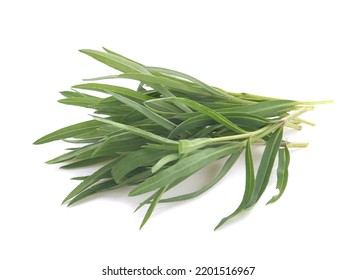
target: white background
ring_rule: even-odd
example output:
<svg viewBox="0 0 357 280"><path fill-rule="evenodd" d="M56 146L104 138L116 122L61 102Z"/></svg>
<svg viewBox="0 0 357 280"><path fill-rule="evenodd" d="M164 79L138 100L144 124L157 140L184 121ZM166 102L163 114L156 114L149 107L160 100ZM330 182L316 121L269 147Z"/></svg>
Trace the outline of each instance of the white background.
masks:
<svg viewBox="0 0 357 280"><path fill-rule="evenodd" d="M107 266L182 268L194 270L196 266L256 266L255 275L246 279L356 279L356 158L355 134L356 126L357 22L355 1L123 1L34 1L2 1L0 5L1 51L1 133L0 272L0 279L115 279L101 276L101 269ZM67 145L59 143L33 147L32 142L52 130L87 119L89 111L59 104L59 91L68 89L85 78L111 74L115 71L78 52L82 48L100 49L103 45L147 65L167 67L191 74L208 83L231 90L299 100L315 100L334 99L335 103L318 107L305 117L317 124L291 136L291 140L311 142L309 148L292 151L289 183L285 195L275 205L263 205L275 191L275 177L271 181L266 195L255 209L216 232L212 230L221 218L233 211L240 201L244 184L244 169L241 162L210 192L192 201L160 207L142 231L137 230L145 212L132 213L140 198L126 198L127 189L102 195L71 208L61 207L60 202L75 185L69 178L83 174L78 171L64 171L43 162L61 153ZM202 183L218 166L212 166L185 186ZM204 277L206 279L233 279L237 277ZM161 279L199 279L193 276ZM256 161L260 154L255 151Z"/></svg>

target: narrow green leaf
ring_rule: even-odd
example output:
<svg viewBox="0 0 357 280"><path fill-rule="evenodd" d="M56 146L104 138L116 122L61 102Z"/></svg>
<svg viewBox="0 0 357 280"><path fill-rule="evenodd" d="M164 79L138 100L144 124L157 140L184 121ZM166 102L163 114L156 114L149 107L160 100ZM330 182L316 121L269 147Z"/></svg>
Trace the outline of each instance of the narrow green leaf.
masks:
<svg viewBox="0 0 357 280"><path fill-rule="evenodd" d="M95 185L92 187L80 193L71 200L69 202L67 206L70 206L87 197L96 193L110 190L117 186L116 182L113 180L108 180L106 181L105 181Z"/></svg>
<svg viewBox="0 0 357 280"><path fill-rule="evenodd" d="M163 150L140 149L129 154L116 163L113 167L111 173L113 178L116 182L120 182L120 180L130 172L134 170L139 167L145 167L153 164L157 162L161 158L166 155L167 155L167 151Z"/></svg>
<svg viewBox="0 0 357 280"><path fill-rule="evenodd" d="M239 143L225 145L215 148L209 148L199 151L181 159L175 164L155 174L151 177L147 179L142 183L135 187L129 194L131 196L139 195L147 192L152 191L162 186L170 185L170 183L174 181L178 178L184 177L188 174L192 174L206 166L211 163L223 157L238 151L242 145Z"/></svg>
<svg viewBox="0 0 357 280"><path fill-rule="evenodd" d="M151 216L157 204L161 197L164 193L167 187L167 186L159 189L156 194L144 217L144 218L140 226L140 229L142 229L142 228L146 223Z"/></svg>
<svg viewBox="0 0 357 280"><path fill-rule="evenodd" d="M96 137L94 138L78 139L64 139L61 141L67 142L65 143L78 144L93 144L98 142L103 138L101 137Z"/></svg>
<svg viewBox="0 0 357 280"><path fill-rule="evenodd" d="M164 144L160 144L148 143L148 144L143 146L143 148L149 148L159 150L165 150L173 152L177 152L177 146L170 145Z"/></svg>
<svg viewBox="0 0 357 280"><path fill-rule="evenodd" d="M126 88L118 86L111 85L98 83L88 83L84 84L79 84L71 87L73 88L89 90L101 92L105 93L110 92L116 93L131 99L139 101L144 101L152 99L151 97L143 94L141 94L133 90Z"/></svg>
<svg viewBox="0 0 357 280"><path fill-rule="evenodd" d="M139 138L135 137L128 138L128 140L125 140L125 138L112 136L114 137L109 138L100 145L92 154L91 157L107 156L131 153L131 152L139 150L145 143L146 145L146 140L140 137Z"/></svg>
<svg viewBox="0 0 357 280"><path fill-rule="evenodd" d="M179 159L179 155L176 153L172 154L170 154L165 156L158 161L151 169L152 173L155 173L168 163L175 161L178 159Z"/></svg>
<svg viewBox="0 0 357 280"><path fill-rule="evenodd" d="M146 84L166 97L175 97L175 96L166 86L167 82L170 82L170 80L166 81L159 77L154 76L150 74L144 73L145 74L135 73L126 73L124 74L118 75L117 78L124 78L137 80L141 82ZM192 112L189 108L182 104L177 104L177 107L184 111L185 112Z"/></svg>
<svg viewBox="0 0 357 280"><path fill-rule="evenodd" d="M78 176L76 177L72 177L71 180L78 180L82 181L86 179L88 176Z"/></svg>
<svg viewBox="0 0 357 280"><path fill-rule="evenodd" d="M237 160L241 154L242 150L239 151L234 153L227 159L227 160L224 164L218 175L216 177L203 187L197 191L182 195L174 197L163 199L160 200L159 203L164 203L180 201L191 199L196 197L209 190L210 189L222 179L229 171Z"/></svg>
<svg viewBox="0 0 357 280"><path fill-rule="evenodd" d="M236 132L243 133L247 132L233 123L222 115L216 111L209 108L189 99L172 97L168 97L166 98L162 98L158 100L160 101L164 101L182 104L186 105L208 116L213 119L219 123ZM151 102L158 102L155 100L148 100L150 101L146 101L146 103Z"/></svg>
<svg viewBox="0 0 357 280"><path fill-rule="evenodd" d="M86 167L94 165L100 163L119 157L119 155L111 155L109 156L104 156L92 158L75 162L62 166L60 167L63 169L72 169Z"/></svg>
<svg viewBox="0 0 357 280"><path fill-rule="evenodd" d="M63 104L70 105L87 108L91 108L96 109L99 101L98 100L83 98L65 98L67 99L62 99L58 100L58 102Z"/></svg>
<svg viewBox="0 0 357 280"><path fill-rule="evenodd" d="M98 121L94 120L89 120L91 121L87 121L72 125L66 127L55 131L42 137L34 142L34 144L42 144L66 138L73 137L80 134L92 131L94 129L103 126L103 122Z"/></svg>
<svg viewBox="0 0 357 280"><path fill-rule="evenodd" d="M250 139L248 139L246 146L246 154L245 158L246 172L246 180L245 189L242 201L238 207L233 213L222 219L219 223L215 228L215 230L216 230L223 225L223 224L237 215L243 210L244 210L247 204L252 198L254 193L255 181L254 166L251 151Z"/></svg>
<svg viewBox="0 0 357 280"><path fill-rule="evenodd" d="M269 120L263 118L258 116L245 113L236 112L234 113L224 114L223 116L242 128L243 127L250 129L248 130L253 130L258 129L264 126L269 123ZM217 121L204 115L199 115L188 119L184 121L180 124L170 133L169 138L172 139L185 132L195 128L200 128L205 127L209 125L213 125L217 124Z"/></svg>
<svg viewBox="0 0 357 280"><path fill-rule="evenodd" d="M183 177L177 178L175 180L171 181L167 188L166 188L165 192L171 189L186 179L193 174L187 174ZM152 203L152 202L155 197L157 193L157 192L153 194L140 203L134 211L135 212L137 211L145 205L148 204Z"/></svg>
<svg viewBox="0 0 357 280"><path fill-rule="evenodd" d="M145 116L154 122L163 127L171 131L176 128L176 125L170 121L155 113L144 106L134 101L119 95L115 93L109 93L111 94L117 99L121 102L124 103Z"/></svg>
<svg viewBox="0 0 357 280"><path fill-rule="evenodd" d="M276 202L283 194L286 188L288 180L288 169L290 161L290 155L289 150L287 146L286 145L284 149L280 149L278 155L278 159L277 180L277 185L276 187L279 191L279 193L271 198L267 203L268 204Z"/></svg>
<svg viewBox="0 0 357 280"><path fill-rule="evenodd" d="M248 208L255 204L258 201L265 190L269 181L269 180L277 153L281 144L282 137L283 133L283 126L282 126L275 131L274 131L272 135L268 141L264 151L262 157L257 173L256 177L256 181L253 196L250 201L244 208Z"/></svg>
<svg viewBox="0 0 357 280"><path fill-rule="evenodd" d="M158 84L168 88L182 91L187 92L193 94L205 94L206 92L199 88L196 88L179 81L170 79L169 77L157 76L150 75L137 73L126 73L124 74L118 75L118 79L119 78L131 79L139 81L152 87L153 85Z"/></svg>
<svg viewBox="0 0 357 280"><path fill-rule="evenodd" d="M178 148L179 154L188 154L194 151L202 148L212 143L212 139L210 138L196 138L198 139L187 140L189 139L184 139L179 141L179 145Z"/></svg>
<svg viewBox="0 0 357 280"><path fill-rule="evenodd" d="M86 49L84 49L79 51L107 65L124 73L129 72L135 72L147 74L150 74L150 72L140 65L131 60L129 60L121 56L116 55L111 53L106 53L98 51Z"/></svg>
<svg viewBox="0 0 357 280"><path fill-rule="evenodd" d="M227 108L216 110L222 114L226 113L230 113L239 112L253 114L257 115L261 117L271 117L278 116L283 113L285 113L296 108L299 103L295 101L287 100L268 100L270 101L265 101L254 104L244 106L240 106L229 108Z"/></svg>
<svg viewBox="0 0 357 280"><path fill-rule="evenodd" d="M61 155L52 159L47 161L46 163L50 164L54 164L63 162L69 160L77 158L77 159L82 157L81 156L90 154L101 144L99 143L94 143L96 144L91 144L84 146L80 148L77 148L67 153ZM81 158L84 159L87 157L85 156L84 157Z"/></svg>
<svg viewBox="0 0 357 280"><path fill-rule="evenodd" d="M118 161L119 160L115 160L102 167L89 176L82 182L73 190L69 193L62 203L63 204L67 202L79 194L83 191L87 189L93 184L104 178L109 175L112 168Z"/></svg>
<svg viewBox="0 0 357 280"><path fill-rule="evenodd" d="M115 52L108 49L109 48L102 47L107 53L115 55L120 57L121 59L129 61L132 63L143 67L144 65L126 57Z"/></svg>
<svg viewBox="0 0 357 280"><path fill-rule="evenodd" d="M73 136L73 138L80 140L84 140L96 138L102 138L106 136L107 134L107 132L101 129L103 128L107 128L107 126L102 126L86 132ZM65 140L67 139L63 139L61 140Z"/></svg>
<svg viewBox="0 0 357 280"><path fill-rule="evenodd" d="M165 144L177 145L178 143L177 142L146 131L133 126L131 126L116 122L106 119L96 117L92 117L96 120L104 123L111 124L119 128L123 129L140 136L147 139L157 142Z"/></svg>
<svg viewBox="0 0 357 280"><path fill-rule="evenodd" d="M198 132L194 134L190 137L193 138L210 138L210 134L211 134L218 129L222 127L223 126L219 124L217 125L212 125L204 127L197 131Z"/></svg>
<svg viewBox="0 0 357 280"><path fill-rule="evenodd" d="M254 104L251 104L243 106L237 106L219 109L216 109L217 112L223 115L228 114L240 112L238 113L246 113L259 116L265 118L276 117L285 114L285 113L296 109L299 104L298 102L289 100L268 100L270 101L265 101ZM196 112L181 114L175 117L180 118L178 119L184 120L200 115L200 113Z"/></svg>
<svg viewBox="0 0 357 280"><path fill-rule="evenodd" d="M80 97L78 96L80 93L72 91L61 91L60 94L63 95L63 96L68 98L73 97Z"/></svg>
<svg viewBox="0 0 357 280"><path fill-rule="evenodd" d="M145 84L141 82L140 83L137 88L137 92L144 93L148 92L147 91L144 86Z"/></svg>
<svg viewBox="0 0 357 280"><path fill-rule="evenodd" d="M151 72L158 72L166 74L171 75L185 79L199 86L199 87L212 94L224 98L233 102L237 101L239 104L242 100L238 99L233 96L229 95L224 92L212 87L197 79L184 73L165 68L153 67L145 67Z"/></svg>
<svg viewBox="0 0 357 280"><path fill-rule="evenodd" d="M85 81L98 81L110 79L115 79L119 76L117 75L106 75L104 76L96 77L92 78L88 78L82 79Z"/></svg>
<svg viewBox="0 0 357 280"><path fill-rule="evenodd" d="M143 170L145 171L140 171L133 173L130 174L130 177L126 178L124 178L121 182L117 184L114 180L111 179L95 185L84 191L80 193L72 199L69 201L68 206L72 205L85 198L89 196L97 193L116 189L131 185L132 184L138 183L140 182L151 175L151 174L150 170ZM84 179L86 178L85 176Z"/></svg>
<svg viewBox="0 0 357 280"><path fill-rule="evenodd" d="M102 98L94 96L87 94L82 93L77 91L63 91L61 92L60 92L64 97L69 98L80 98L89 99L94 101L94 100L98 102L102 100Z"/></svg>

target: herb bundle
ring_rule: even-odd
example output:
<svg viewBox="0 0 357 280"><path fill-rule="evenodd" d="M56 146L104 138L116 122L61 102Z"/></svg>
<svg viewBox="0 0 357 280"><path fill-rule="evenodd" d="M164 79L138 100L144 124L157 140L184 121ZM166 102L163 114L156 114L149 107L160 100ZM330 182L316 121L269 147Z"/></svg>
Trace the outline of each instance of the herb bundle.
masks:
<svg viewBox="0 0 357 280"><path fill-rule="evenodd" d="M61 167L67 169L86 167L101 164L92 175L74 178L81 181L79 185L69 193L63 202L71 205L95 193L131 186L129 197L149 193L148 197L136 209L149 205L141 227L147 222L157 204L192 199L209 190L226 174L244 151L246 176L244 195L235 211L219 222L216 229L241 212L254 206L259 201L267 186L277 157L277 186L279 194L271 198L268 203L276 202L284 192L288 181L289 147L305 147L307 143L289 143L283 139L284 127L300 130L302 124L312 124L300 118L300 114L313 109L313 105L325 102L303 102L273 98L243 93L234 93L208 85L195 78L180 72L164 68L148 67L104 48L104 52L92 50L81 50L81 52L119 71L116 75L90 79L86 83L73 86L71 91L60 92L64 97L59 103L95 109L93 119L66 127L41 137L33 144L41 144L57 140L62 140L77 145L68 152L47 162L51 164L67 162ZM172 197L163 196L167 192L198 171L221 158L226 160L217 176L198 190ZM110 79L130 79L139 82L136 90L109 84L96 82ZM253 163L251 149L255 145L266 145L256 172ZM94 95L88 93L95 91Z"/></svg>

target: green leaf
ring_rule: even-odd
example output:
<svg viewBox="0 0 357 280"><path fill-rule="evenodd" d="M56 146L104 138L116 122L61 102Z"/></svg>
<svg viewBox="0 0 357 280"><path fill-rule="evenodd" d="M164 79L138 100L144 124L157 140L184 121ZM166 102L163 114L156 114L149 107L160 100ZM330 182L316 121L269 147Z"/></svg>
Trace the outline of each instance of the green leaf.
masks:
<svg viewBox="0 0 357 280"><path fill-rule="evenodd" d="M237 105L233 107L228 107L220 109L216 109L216 113L217 112L223 115L235 113L246 113L258 116L265 118L275 117L280 116L292 110L295 110L299 104L298 102L289 100L268 100L270 101L265 101L254 104L244 105L246 106ZM182 120L184 120L201 115L197 112L193 112L191 113L187 113L174 116ZM159 100L154 102L161 102Z"/></svg>
<svg viewBox="0 0 357 280"><path fill-rule="evenodd" d="M218 124L220 125L213 125L207 126L201 129L195 133L191 136L189 137L194 138L206 138L210 136L210 134L212 134L218 129L222 127L222 125Z"/></svg>
<svg viewBox="0 0 357 280"><path fill-rule="evenodd" d="M179 143L178 150L180 155L183 154L188 154L194 151L202 148L212 143L212 139L210 138L196 138L198 139L187 140L189 139L184 139L179 141Z"/></svg>
<svg viewBox="0 0 357 280"><path fill-rule="evenodd" d="M143 66L125 58L111 53L106 53L98 51L86 49L84 49L79 51L107 65L124 73L129 72L135 72L147 74L151 73L143 67Z"/></svg>
<svg viewBox="0 0 357 280"><path fill-rule="evenodd" d="M54 164L63 162L68 160L77 159L87 159L87 154L91 155L94 150L101 144L99 143L94 143L96 144L91 144L84 146L80 148L77 148L67 153L63 154L48 161L46 163L50 164ZM85 155L84 157L82 156Z"/></svg>
<svg viewBox="0 0 357 280"><path fill-rule="evenodd" d="M161 197L164 193L166 190L167 186L165 187L163 187L157 191L157 192L151 204L148 209L140 226L140 229L142 229L142 228L146 223L151 216L157 204Z"/></svg>
<svg viewBox="0 0 357 280"><path fill-rule="evenodd" d="M97 143L103 138L101 137L96 137L94 138L77 139L63 139L64 142L74 144L89 144L93 143L91 144Z"/></svg>
<svg viewBox="0 0 357 280"><path fill-rule="evenodd" d="M70 206L87 197L96 193L110 190L117 186L116 182L113 180L108 180L106 181L105 181L95 185L92 187L80 193L71 200L69 202L67 206Z"/></svg>
<svg viewBox="0 0 357 280"><path fill-rule="evenodd" d="M231 214L221 220L217 226L215 227L215 231L216 230L223 225L223 224L237 215L243 210L244 210L247 204L252 199L254 192L255 183L254 172L254 166L251 151L250 139L248 139L246 146L246 154L245 158L246 172L246 181L244 194L241 202L237 209Z"/></svg>
<svg viewBox="0 0 357 280"><path fill-rule="evenodd" d="M247 113L257 115L261 117L271 117L278 116L283 113L285 113L291 110L296 109L296 107L299 103L295 101L287 100L268 100L270 101L265 101L254 104L244 106L240 106L229 108L227 108L216 110L222 114L227 113L232 113L236 112Z"/></svg>
<svg viewBox="0 0 357 280"><path fill-rule="evenodd" d="M73 97L79 97L80 93L72 91L61 91L60 94L63 95L63 96L68 98Z"/></svg>
<svg viewBox="0 0 357 280"><path fill-rule="evenodd" d="M73 190L69 193L62 203L63 204L67 202L79 194L87 189L93 184L104 178L109 175L112 168L118 161L119 160L115 160L102 167L89 176L82 182Z"/></svg>
<svg viewBox="0 0 357 280"><path fill-rule="evenodd" d="M175 161L179 159L179 155L176 153L172 154L170 154L165 156L158 161L151 169L152 173L155 173L168 163Z"/></svg>
<svg viewBox="0 0 357 280"><path fill-rule="evenodd" d="M229 171L237 160L241 154L242 150L239 150L239 151L232 154L227 160L224 164L218 175L216 177L203 187L197 191L186 194L160 200L159 203L164 203L180 201L191 199L196 197L209 190L210 189L222 179Z"/></svg>
<svg viewBox="0 0 357 280"><path fill-rule="evenodd" d="M94 129L103 126L103 122L101 122L94 120L89 120L91 121L87 121L72 125L66 127L55 131L42 137L34 142L34 144L42 144L66 138L73 137L80 134L92 131Z"/></svg>
<svg viewBox="0 0 357 280"><path fill-rule="evenodd" d="M61 92L60 92L64 97L69 98L80 98L87 99L98 102L102 100L102 98L94 96L87 94L82 93L77 91L63 91Z"/></svg>
<svg viewBox="0 0 357 280"><path fill-rule="evenodd" d="M280 149L278 155L278 159L277 180L277 185L276 187L279 191L279 193L271 198L268 202L267 204L273 203L277 201L283 194L286 188L288 180L288 169L290 161L290 155L289 150L287 146L286 145L284 149Z"/></svg>
<svg viewBox="0 0 357 280"><path fill-rule="evenodd" d="M244 208L248 208L255 204L258 201L265 190L269 181L269 180L277 153L281 144L282 137L283 133L283 126L275 130L274 132L268 141L264 151L262 157L257 173L256 177L256 181L253 196L250 201Z"/></svg>
<svg viewBox="0 0 357 280"><path fill-rule="evenodd" d="M171 131L172 130L176 128L176 125L170 121L157 114L140 104L136 102L124 97L114 93L110 93L121 102L124 103L145 116L154 122L163 127Z"/></svg>
<svg viewBox="0 0 357 280"><path fill-rule="evenodd" d="M58 102L63 104L77 106L87 108L92 108L96 109L97 105L99 101L98 100L83 98L65 98L67 99L62 99L58 100Z"/></svg>
<svg viewBox="0 0 357 280"><path fill-rule="evenodd" d="M104 156L98 157L82 160L75 162L62 166L60 167L63 169L72 169L86 167L90 166L110 160L118 157L120 155L112 155L108 156Z"/></svg>
<svg viewBox="0 0 357 280"><path fill-rule="evenodd" d="M224 117L228 119L234 123L239 126L248 128L249 130L253 130L258 129L264 126L269 123L269 120L262 118L258 116L245 113L235 112L237 113L233 113L225 114ZM181 136L183 133L192 129L205 127L209 125L213 125L217 124L217 121L204 115L200 115L188 119L184 121L179 125L170 133L169 138L173 139L179 135Z"/></svg>
<svg viewBox="0 0 357 280"><path fill-rule="evenodd" d="M152 87L156 87L153 85L157 84L168 88L182 91L187 92L191 94L206 94L206 92L201 90L200 88L196 88L188 85L185 83L165 77L161 76L160 77L151 75L136 73L127 73L119 75L118 74L118 78L120 78L131 79L139 81Z"/></svg>
<svg viewBox="0 0 357 280"><path fill-rule="evenodd" d="M82 89L96 91L105 93L112 92L118 94L119 94L128 98L139 101L144 101L152 99L152 98L148 96L137 92L127 88L111 85L106 84L94 83L87 83L85 84L80 84L72 86L72 88Z"/></svg>
<svg viewBox="0 0 357 280"><path fill-rule="evenodd" d="M106 119L95 117L94 118L94 119L104 123L111 124L117 127L128 131L142 137L152 141L161 143L166 144L177 145L178 143L177 142L146 131L133 126L131 126L116 122Z"/></svg>
<svg viewBox="0 0 357 280"><path fill-rule="evenodd" d="M104 130L101 129L104 128L102 129L109 127L104 125L104 126L96 128L90 131L73 136L73 138L77 139L78 140L84 140L96 138L102 138L106 136L107 134L108 133ZM69 139L62 139L64 141Z"/></svg>
<svg viewBox="0 0 357 280"><path fill-rule="evenodd" d="M72 177L71 180L77 180L81 181L85 180L88 176L78 176L76 177Z"/></svg>
<svg viewBox="0 0 357 280"><path fill-rule="evenodd" d="M145 171L140 171L133 173L130 174L130 177L126 178L124 178L121 182L117 184L114 180L110 179L108 180L94 185L84 191L83 191L69 201L68 206L72 205L77 202L87 197L97 193L116 189L121 188L127 186L131 184L140 182L144 179L151 175L151 172L148 170L143 170ZM84 179L86 178L85 176Z"/></svg>
<svg viewBox="0 0 357 280"><path fill-rule="evenodd" d="M116 163L113 167L111 172L112 176L116 182L120 182L120 180L130 172L134 170L139 167L145 167L153 164L157 162L161 158L166 155L167 155L167 151L161 150L141 149L133 152L129 154Z"/></svg>
<svg viewBox="0 0 357 280"><path fill-rule="evenodd" d="M189 99L172 97L168 97L166 98L162 98L158 100L163 101L164 101L182 104L186 105L208 116L213 119L219 123L236 132L243 133L247 132L233 123L222 115L216 111L209 108ZM148 100L150 101L146 101L146 103L152 102L156 102L156 100Z"/></svg>
<svg viewBox="0 0 357 280"><path fill-rule="evenodd" d="M229 95L224 92L212 87L193 77L183 73L169 69L165 68L153 67L145 67L151 72L158 72L166 74L171 75L185 79L197 85L201 88L210 93L211 94L221 97L228 100L232 102L236 102L240 103L243 101L240 99L238 99L233 96Z"/></svg>
<svg viewBox="0 0 357 280"><path fill-rule="evenodd" d="M175 97L175 96L165 85L168 81L163 80L162 78L153 76L150 74L148 75L144 73L145 74L131 73L125 73L127 74L122 74L117 76L117 78L125 78L137 80L142 82L148 85L166 97ZM193 112L183 104L179 104L176 106L185 112Z"/></svg>
<svg viewBox="0 0 357 280"><path fill-rule="evenodd" d="M130 61L131 63L141 66L145 66L133 60L119 54L115 52L108 49L109 48L102 47L107 53L115 55L119 57L124 60Z"/></svg>
<svg viewBox="0 0 357 280"><path fill-rule="evenodd" d="M216 148L209 148L199 151L181 159L175 164L155 174L151 177L147 179L142 183L135 187L129 194L130 196L134 196L142 194L147 192L152 191L163 186L171 185L169 184L178 179L194 173L211 163L223 157L238 151L242 145L239 143L238 143L224 145Z"/></svg>
<svg viewBox="0 0 357 280"><path fill-rule="evenodd" d="M100 145L92 154L91 157L95 157L104 156L124 154L131 153L131 152L139 150L145 143L146 145L146 140L142 138L135 137L131 137L126 140L124 137L120 137L114 136L109 138Z"/></svg>

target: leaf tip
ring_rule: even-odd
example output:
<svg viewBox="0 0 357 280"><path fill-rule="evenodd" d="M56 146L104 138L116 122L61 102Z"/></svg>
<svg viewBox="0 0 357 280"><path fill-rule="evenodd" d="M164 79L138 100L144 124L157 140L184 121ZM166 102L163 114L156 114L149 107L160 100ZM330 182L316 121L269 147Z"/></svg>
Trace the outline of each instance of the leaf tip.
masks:
<svg viewBox="0 0 357 280"><path fill-rule="evenodd" d="M92 50L89 49L79 49L78 51L82 53L85 53L86 54Z"/></svg>
<svg viewBox="0 0 357 280"><path fill-rule="evenodd" d="M214 231L217 231L220 227L221 229L221 227L225 222L227 220L223 219L216 225L216 228L215 226Z"/></svg>
<svg viewBox="0 0 357 280"><path fill-rule="evenodd" d="M38 139L31 144L36 145L43 144L41 140L41 138Z"/></svg>
<svg viewBox="0 0 357 280"><path fill-rule="evenodd" d="M273 198L269 200L265 205L269 205L273 203L274 202L273 199Z"/></svg>
<svg viewBox="0 0 357 280"><path fill-rule="evenodd" d="M139 192L138 194L136 190L135 192L135 189L131 191L128 193L129 198L130 197L131 197L139 195ZM135 209L134 213L136 211Z"/></svg>

